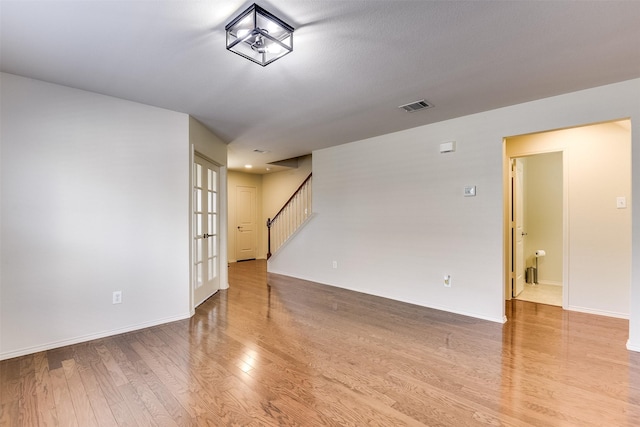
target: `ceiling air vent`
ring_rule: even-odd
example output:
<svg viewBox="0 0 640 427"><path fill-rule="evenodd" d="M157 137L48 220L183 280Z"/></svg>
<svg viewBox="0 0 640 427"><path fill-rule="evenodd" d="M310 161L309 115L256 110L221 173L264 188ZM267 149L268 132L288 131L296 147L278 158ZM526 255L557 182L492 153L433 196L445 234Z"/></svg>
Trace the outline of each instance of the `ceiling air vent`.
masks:
<svg viewBox="0 0 640 427"><path fill-rule="evenodd" d="M398 107L400 108L407 112L412 112L429 108L434 106L430 104L423 99L424 100L417 101L403 105L402 105Z"/></svg>

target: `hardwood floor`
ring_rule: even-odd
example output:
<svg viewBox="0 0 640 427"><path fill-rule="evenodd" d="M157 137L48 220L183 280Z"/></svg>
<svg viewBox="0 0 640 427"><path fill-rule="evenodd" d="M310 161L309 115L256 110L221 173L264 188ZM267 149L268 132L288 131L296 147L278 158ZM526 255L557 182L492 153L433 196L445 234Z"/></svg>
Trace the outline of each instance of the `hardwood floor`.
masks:
<svg viewBox="0 0 640 427"><path fill-rule="evenodd" d="M63 426L176 426L320 426L400 426L405 425L452 426L478 425L541 426L637 426L640 422L640 354L625 350L628 321L565 311L561 308L520 301L507 304L508 323L502 325L275 275L267 277L264 260L232 264L230 268L230 290L220 292L201 305L192 319L0 362L0 426L58 425Z"/></svg>

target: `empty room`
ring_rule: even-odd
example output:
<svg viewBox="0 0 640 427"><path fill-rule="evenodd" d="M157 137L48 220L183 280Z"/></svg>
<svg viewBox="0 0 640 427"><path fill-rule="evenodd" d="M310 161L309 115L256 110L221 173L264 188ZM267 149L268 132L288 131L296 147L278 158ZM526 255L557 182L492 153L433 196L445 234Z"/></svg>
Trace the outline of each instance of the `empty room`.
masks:
<svg viewBox="0 0 640 427"><path fill-rule="evenodd" d="M227 426L456 426L471 425L546 426L637 425L640 417L640 230L640 212L632 202L640 196L640 1L266 1L0 0L0 425L15 426Z"/></svg>

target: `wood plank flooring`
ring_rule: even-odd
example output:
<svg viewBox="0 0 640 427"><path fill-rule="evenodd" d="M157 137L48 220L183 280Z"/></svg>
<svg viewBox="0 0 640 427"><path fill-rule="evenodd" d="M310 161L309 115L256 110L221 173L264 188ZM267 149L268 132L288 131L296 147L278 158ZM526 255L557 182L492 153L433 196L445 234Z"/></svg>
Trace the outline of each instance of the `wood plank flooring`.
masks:
<svg viewBox="0 0 640 427"><path fill-rule="evenodd" d="M502 325L275 275L267 275L264 260L231 264L229 290L220 292L201 305L192 319L0 362L0 426L422 426L530 426L640 426L640 354L625 350L628 321L565 311L560 308L521 301L506 304L509 321Z"/></svg>

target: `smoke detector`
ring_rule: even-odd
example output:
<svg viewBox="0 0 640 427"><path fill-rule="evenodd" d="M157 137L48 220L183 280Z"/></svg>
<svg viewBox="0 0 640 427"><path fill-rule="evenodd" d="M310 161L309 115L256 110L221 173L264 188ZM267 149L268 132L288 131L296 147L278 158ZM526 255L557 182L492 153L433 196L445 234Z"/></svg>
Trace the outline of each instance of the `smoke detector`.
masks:
<svg viewBox="0 0 640 427"><path fill-rule="evenodd" d="M399 106L398 108L402 109L407 112L413 112L433 107L433 105L428 103L425 99L413 102L403 105Z"/></svg>

